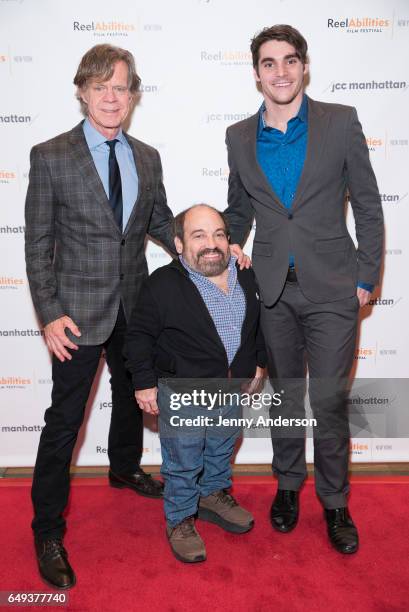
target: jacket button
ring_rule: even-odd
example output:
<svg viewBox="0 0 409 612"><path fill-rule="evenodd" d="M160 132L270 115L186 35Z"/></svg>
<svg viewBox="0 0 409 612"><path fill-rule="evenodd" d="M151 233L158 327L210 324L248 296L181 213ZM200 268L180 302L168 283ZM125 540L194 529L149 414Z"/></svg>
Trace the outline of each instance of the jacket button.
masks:
<svg viewBox="0 0 409 612"><path fill-rule="evenodd" d="M292 213L288 213L288 218L290 221L293 217L293 214Z"/></svg>
<svg viewBox="0 0 409 612"><path fill-rule="evenodd" d="M122 239L121 242L121 246L124 246L125 244L125 239Z"/></svg>
<svg viewBox="0 0 409 612"><path fill-rule="evenodd" d="M124 278L124 273L121 273L120 276L120 280L123 280Z"/></svg>

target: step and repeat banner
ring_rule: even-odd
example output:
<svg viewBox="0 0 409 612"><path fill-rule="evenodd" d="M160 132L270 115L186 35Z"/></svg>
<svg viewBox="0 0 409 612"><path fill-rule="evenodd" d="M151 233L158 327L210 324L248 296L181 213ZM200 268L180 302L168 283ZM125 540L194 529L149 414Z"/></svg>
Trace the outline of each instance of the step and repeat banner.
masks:
<svg viewBox="0 0 409 612"><path fill-rule="evenodd" d="M194 203L207 202L222 210L226 205L228 170L224 139L227 126L255 113L262 101L254 82L249 45L252 36L265 26L286 22L298 28L309 42L310 74L307 92L314 99L356 106L361 121L380 189L386 224L386 243L382 284L362 313L354 366L357 385L352 405L363 405L371 412L394 410L394 420L407 411L406 393L398 393L391 379L408 379L409 332L407 319L409 254L408 241L409 213L409 145L408 100L409 2L405 0L313 0L258 0L249 3L232 0L116 0L115 4L104 0L0 0L0 343L0 466L31 466L34 462L45 409L50 403L51 381L50 358L32 305L25 271L24 250L24 204L28 181L30 148L71 128L82 119L72 80L83 53L98 42L123 46L134 54L142 83L142 96L130 119L128 133L156 147L161 155L169 204L175 213ZM102 358L99 377L94 386L75 460L80 465L106 465L111 402L108 371ZM358 428L351 445L352 461L409 461L409 439L395 426L373 438ZM272 452L269 438L245 438L236 458L239 463L270 462ZM154 464L162 462L155 421L146 421L143 463ZM151 272L170 260L158 245L147 243L147 258ZM354 237L353 217L348 210L348 225ZM251 254L252 234L244 250ZM309 460L313 452L308 439ZM389 383L373 386L375 380Z"/></svg>

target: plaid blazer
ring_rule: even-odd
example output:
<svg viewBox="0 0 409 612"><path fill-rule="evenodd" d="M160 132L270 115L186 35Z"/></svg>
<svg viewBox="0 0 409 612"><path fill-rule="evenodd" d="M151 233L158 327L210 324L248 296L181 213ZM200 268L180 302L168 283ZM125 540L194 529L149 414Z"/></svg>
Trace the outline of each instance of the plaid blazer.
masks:
<svg viewBox="0 0 409 612"><path fill-rule="evenodd" d="M173 215L166 203L166 195L162 180L161 158L155 149L125 134L133 152L139 180L138 196L123 234L115 222L113 213L84 136L81 122L72 130L33 147L30 156L31 163L25 211L26 226L25 239L26 268L34 305L43 325L65 315L71 317L83 334L74 340L77 344L94 345L103 343L113 331L121 299L128 319L135 304L140 287L148 272L144 249L147 233L174 253L171 227Z"/></svg>

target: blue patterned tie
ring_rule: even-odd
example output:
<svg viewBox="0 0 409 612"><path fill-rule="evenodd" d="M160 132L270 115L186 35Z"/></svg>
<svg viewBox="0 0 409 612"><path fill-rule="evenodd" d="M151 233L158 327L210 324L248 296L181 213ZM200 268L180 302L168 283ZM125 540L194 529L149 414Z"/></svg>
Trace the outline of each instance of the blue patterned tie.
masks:
<svg viewBox="0 0 409 612"><path fill-rule="evenodd" d="M110 149L109 156L109 199L114 215L116 221L122 232L123 207L122 194L122 189L120 171L115 152L115 146L118 141L119 140L116 139L106 142Z"/></svg>

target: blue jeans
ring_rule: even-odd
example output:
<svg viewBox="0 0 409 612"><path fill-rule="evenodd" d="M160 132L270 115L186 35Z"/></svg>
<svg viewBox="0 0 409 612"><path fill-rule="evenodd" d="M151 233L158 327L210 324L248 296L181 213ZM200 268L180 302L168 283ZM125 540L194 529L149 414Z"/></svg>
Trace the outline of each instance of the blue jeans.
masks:
<svg viewBox="0 0 409 612"><path fill-rule="evenodd" d="M231 461L235 443L242 429L237 425L221 426L202 425L179 427L169 425L171 417L190 418L200 416L207 417L217 424L220 416L230 419L240 417L240 406L236 404L216 408L209 410L204 407L191 405L175 410L170 409L170 395L173 391L159 382L158 395L160 439L162 456L161 473L165 479L164 494L164 507L167 523L170 527L174 527L187 517L196 514L200 496L207 496L216 491L230 487L232 474Z"/></svg>

